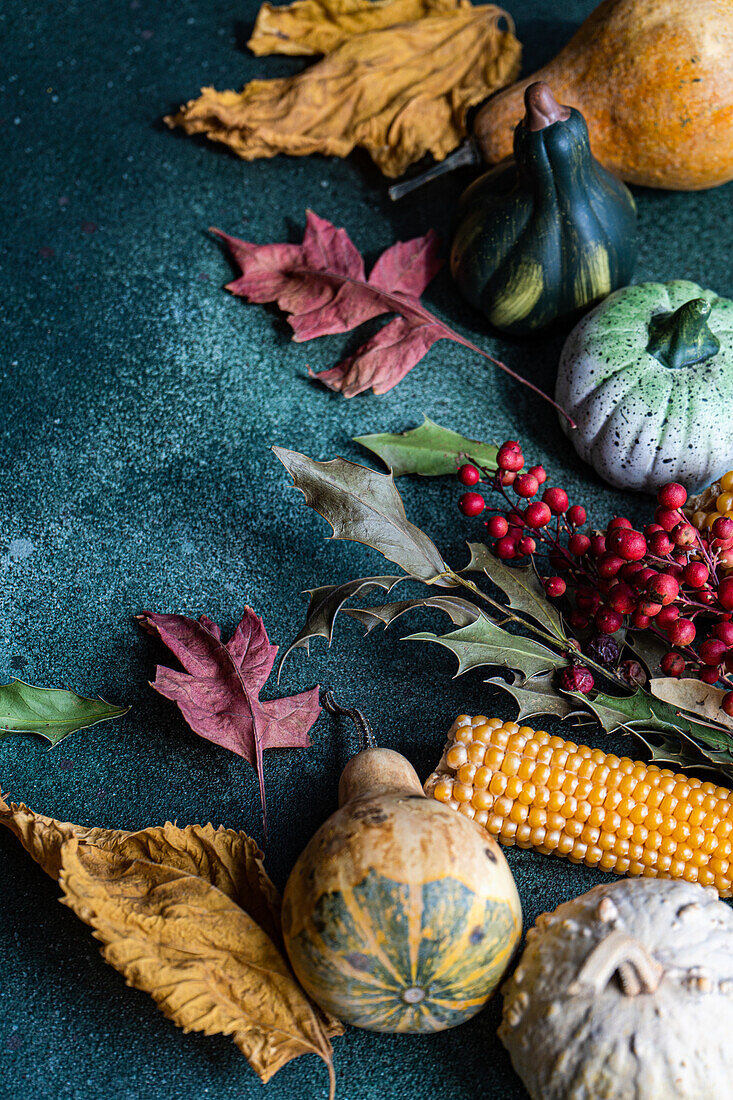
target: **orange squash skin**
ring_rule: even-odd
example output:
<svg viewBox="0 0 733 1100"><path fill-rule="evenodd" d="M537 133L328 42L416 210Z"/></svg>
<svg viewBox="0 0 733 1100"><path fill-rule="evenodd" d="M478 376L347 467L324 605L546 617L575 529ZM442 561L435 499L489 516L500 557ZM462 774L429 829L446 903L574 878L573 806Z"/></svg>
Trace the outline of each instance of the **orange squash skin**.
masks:
<svg viewBox="0 0 733 1100"><path fill-rule="evenodd" d="M513 879L499 847L473 821L423 796L417 777L413 789L383 790L351 799L319 829L297 861L283 895L283 932L289 957L299 981L317 1003L346 1022L370 1030L396 1032L431 1032L454 1026L478 1012L495 989L511 959L521 934L521 908Z"/></svg>
<svg viewBox="0 0 733 1100"><path fill-rule="evenodd" d="M477 114L474 124L475 137L485 160L492 164L511 154L513 129L523 115L523 94L527 85L538 80L547 81L559 102L577 108L587 121L593 155L607 168L632 184L676 190L699 190L723 184L733 177L733 0L604 0L550 64L487 101Z"/></svg>

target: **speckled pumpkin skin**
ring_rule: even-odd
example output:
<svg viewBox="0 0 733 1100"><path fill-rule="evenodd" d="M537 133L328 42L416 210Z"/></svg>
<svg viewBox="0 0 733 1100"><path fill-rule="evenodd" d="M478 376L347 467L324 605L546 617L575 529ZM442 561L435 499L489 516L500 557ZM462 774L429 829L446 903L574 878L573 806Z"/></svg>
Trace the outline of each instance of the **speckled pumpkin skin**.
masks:
<svg viewBox="0 0 733 1100"><path fill-rule="evenodd" d="M691 282L682 280L665 283L646 283L617 290L578 323L567 339L560 358L555 398L577 423L577 429L570 429L562 417L560 422L579 454L610 484L625 489L653 492L666 482L678 481L691 490L710 483L733 465L733 433L730 429L730 411L733 400L733 302ZM709 329L720 339L720 351L707 361L680 368L667 368L646 350L650 317L673 310L698 297L711 302Z"/></svg>
<svg viewBox="0 0 733 1100"><path fill-rule="evenodd" d="M423 1033L454 1027L477 1013L493 992L510 961L521 934L521 906L511 874L499 847L470 820L416 792L400 791L357 798L339 809L318 831L299 858L286 887L283 900L283 930L290 961L301 984L319 1005L349 1024L375 1031Z"/></svg>

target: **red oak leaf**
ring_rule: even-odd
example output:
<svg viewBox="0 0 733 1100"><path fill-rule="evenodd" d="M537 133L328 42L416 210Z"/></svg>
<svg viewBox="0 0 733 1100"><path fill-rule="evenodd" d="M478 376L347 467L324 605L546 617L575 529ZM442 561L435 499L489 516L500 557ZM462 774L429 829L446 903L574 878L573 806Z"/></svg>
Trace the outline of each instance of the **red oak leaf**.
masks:
<svg viewBox="0 0 733 1100"><path fill-rule="evenodd" d="M180 662L185 672L158 665L152 687L178 705L187 723L195 733L244 757L257 771L263 814L263 827L266 834L266 806L263 769L263 751L268 748L306 747L311 744L308 733L320 713L318 687L294 696L261 702L258 697L272 670L278 647L270 644L263 622L248 606L231 639L224 643L218 626L204 615L197 621L182 615L145 612L137 617L143 628L160 639Z"/></svg>
<svg viewBox="0 0 733 1100"><path fill-rule="evenodd" d="M350 397L371 388L376 394L388 392L426 355L433 343L441 339L452 339L480 355L554 404L547 395L441 321L421 304L420 297L441 266L436 235L431 230L423 237L395 244L380 255L367 279L362 256L345 232L309 210L302 244L253 244L212 229L226 244L242 273L226 287L234 294L256 303L275 302L287 314L295 341L303 342L319 336L348 332L368 320L389 313L398 315L357 350L335 367L314 376L330 388Z"/></svg>

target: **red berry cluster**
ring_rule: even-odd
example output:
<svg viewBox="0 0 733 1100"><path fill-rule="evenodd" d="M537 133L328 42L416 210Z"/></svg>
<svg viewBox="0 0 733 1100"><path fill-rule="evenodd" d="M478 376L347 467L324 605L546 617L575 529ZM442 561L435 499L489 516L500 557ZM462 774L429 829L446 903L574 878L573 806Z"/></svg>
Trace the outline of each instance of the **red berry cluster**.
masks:
<svg viewBox="0 0 733 1100"><path fill-rule="evenodd" d="M488 535L494 540L494 551L501 560L516 561L536 553L541 543L552 571L544 580L545 593L552 599L565 599L567 624L577 633L592 627L601 637L615 634L624 624L631 630L649 630L664 639L670 648L661 662L667 676L693 675L708 684L720 683L733 689L733 575L725 576L721 567L733 564L733 521L720 515L705 538L685 517L686 489L678 483L669 483L658 491L654 522L637 531L626 517L613 517L604 531L581 532L587 516L583 506L570 504L567 492L559 487L545 487L546 473L542 466L534 466L525 472L521 444L508 440L498 449L496 474L491 474L472 464L463 465L458 474L461 484L475 486L483 479L504 497L505 505L486 521ZM458 503L464 515L476 517L487 507L482 495L475 491L465 493ZM723 709L733 717L733 690L724 696Z"/></svg>

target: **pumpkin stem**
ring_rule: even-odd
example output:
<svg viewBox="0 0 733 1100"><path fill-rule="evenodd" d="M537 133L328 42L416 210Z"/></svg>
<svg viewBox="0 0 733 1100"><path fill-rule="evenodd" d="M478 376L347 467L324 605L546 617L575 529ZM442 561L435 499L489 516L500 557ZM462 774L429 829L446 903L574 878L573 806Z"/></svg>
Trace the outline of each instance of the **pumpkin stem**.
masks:
<svg viewBox="0 0 733 1100"><path fill-rule="evenodd" d="M668 311L652 316L648 324L649 340L646 350L667 368L679 368L697 364L717 354L720 348L720 342L707 324L713 305L702 297L687 302L674 311Z"/></svg>
<svg viewBox="0 0 733 1100"><path fill-rule="evenodd" d="M322 696L323 707L330 713L339 717L348 717L353 721L362 742L362 748L374 748L378 747L370 724L363 712L355 708L343 708L336 700L332 691L327 689Z"/></svg>
<svg viewBox="0 0 733 1100"><path fill-rule="evenodd" d="M576 978L567 988L568 995L598 996L607 985L613 975L617 973L624 995L629 996L652 993L658 988L665 970L640 942L618 929L600 941L588 957Z"/></svg>
<svg viewBox="0 0 733 1100"><path fill-rule="evenodd" d="M571 112L569 107L560 105L557 101L549 85L543 81L535 81L526 88L524 96L525 114L523 126L533 132L544 129L556 122L567 120Z"/></svg>

